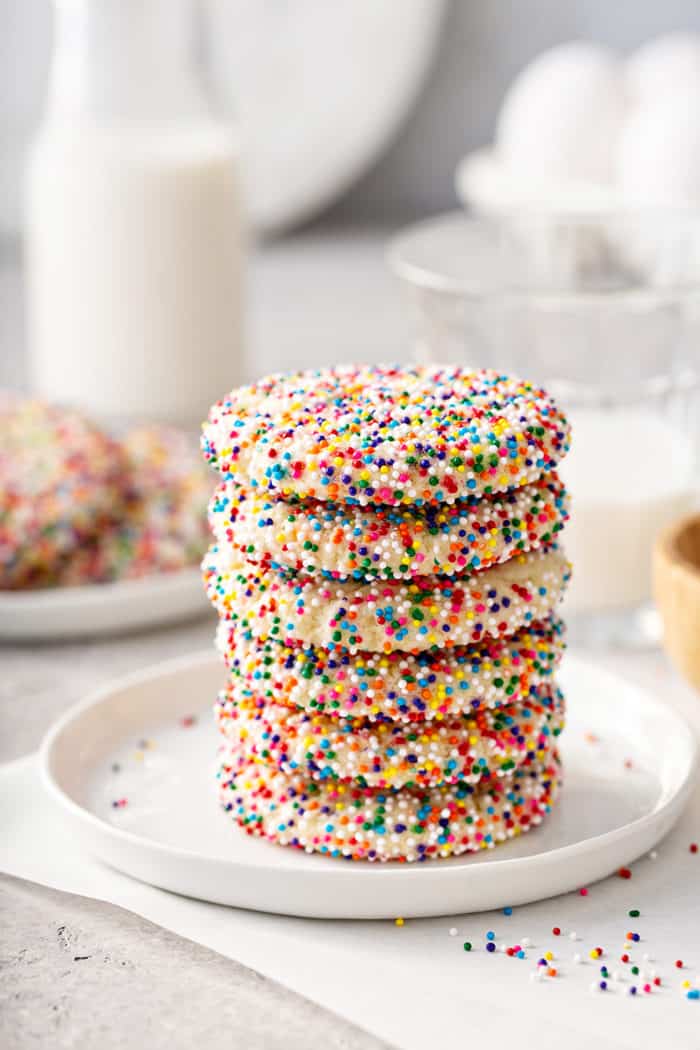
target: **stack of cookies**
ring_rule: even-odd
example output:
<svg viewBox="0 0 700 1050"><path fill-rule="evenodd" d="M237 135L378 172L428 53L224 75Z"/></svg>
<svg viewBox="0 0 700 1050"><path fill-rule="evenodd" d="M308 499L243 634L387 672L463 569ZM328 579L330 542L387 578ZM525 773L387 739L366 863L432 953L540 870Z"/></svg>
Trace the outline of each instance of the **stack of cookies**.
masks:
<svg viewBox="0 0 700 1050"><path fill-rule="evenodd" d="M547 394L528 383L491 372L441 368L352 366L269 378L232 393L212 408L202 436L205 457L223 476L209 507L215 541L203 562L207 592L219 615L218 644L230 672L214 711L223 738L218 786L223 806L249 834L330 856L361 860L419 861L489 848L537 826L550 810L561 781L556 739L563 726L564 702L554 677L563 651L562 625L555 613L570 572L557 540L568 515L567 496L554 468L568 449L569 424Z"/></svg>

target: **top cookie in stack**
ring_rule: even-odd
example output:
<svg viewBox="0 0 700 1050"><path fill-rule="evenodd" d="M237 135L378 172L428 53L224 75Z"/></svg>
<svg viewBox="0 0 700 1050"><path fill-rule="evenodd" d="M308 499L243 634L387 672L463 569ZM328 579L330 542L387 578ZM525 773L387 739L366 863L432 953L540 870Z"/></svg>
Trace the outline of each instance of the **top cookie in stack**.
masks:
<svg viewBox="0 0 700 1050"><path fill-rule="evenodd" d="M213 407L203 433L204 457L225 476L274 492L283 499L310 498L342 503L377 504L388 506L452 503L470 496L487 496L531 483L553 468L569 448L569 425L548 394L529 383L488 371L469 372L458 368L353 366L285 375L274 375L233 393Z"/></svg>
<svg viewBox="0 0 700 1050"><path fill-rule="evenodd" d="M204 457L224 475L209 509L216 540L203 564L208 592L223 621L218 640L231 670L230 682L215 711L229 745L222 772L222 798L247 831L282 842L354 859L423 859L491 845L536 824L548 809L557 779L557 759L551 740L560 727L564 707L551 678L561 653L561 627L554 613L570 571L556 541L567 516L567 497L554 468L568 448L569 425L550 397L531 384L492 372L455 369L354 366L268 378L233 393L213 407L203 433ZM348 806L347 790L366 816L361 834L328 816ZM447 717L449 723L439 739L404 733L400 724L423 727ZM358 687L368 670L393 689ZM347 744L329 754L311 745L314 739L339 741ZM497 708L504 718L474 723L476 714ZM374 721L390 723L379 737L367 728ZM509 671L510 688L502 688L500 666ZM422 682L418 704L412 687Z"/></svg>

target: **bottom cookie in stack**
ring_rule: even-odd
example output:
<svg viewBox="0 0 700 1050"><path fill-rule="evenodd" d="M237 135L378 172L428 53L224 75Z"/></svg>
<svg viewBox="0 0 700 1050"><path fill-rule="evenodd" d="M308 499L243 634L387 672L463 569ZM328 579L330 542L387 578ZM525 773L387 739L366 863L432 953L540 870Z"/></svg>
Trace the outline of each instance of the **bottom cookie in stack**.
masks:
<svg viewBox="0 0 700 1050"><path fill-rule="evenodd" d="M249 835L316 853L353 860L417 862L488 849L533 829L547 816L560 787L560 758L554 745L543 749L506 777L489 776L476 785L463 782L431 788L383 791L331 780L315 781L305 773L288 774L246 754L239 746L224 746L220 757L219 794L223 806Z"/></svg>

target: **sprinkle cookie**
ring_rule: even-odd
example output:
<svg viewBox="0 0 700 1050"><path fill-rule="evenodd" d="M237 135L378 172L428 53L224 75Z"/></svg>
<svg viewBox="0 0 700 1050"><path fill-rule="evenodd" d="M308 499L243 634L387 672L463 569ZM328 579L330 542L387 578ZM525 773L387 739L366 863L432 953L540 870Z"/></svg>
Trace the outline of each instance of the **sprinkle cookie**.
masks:
<svg viewBox="0 0 700 1050"><path fill-rule="evenodd" d="M563 623L554 618L526 626L510 638L485 639L471 646L421 651L415 654L398 651L379 653L362 651L355 654L336 648L330 650L296 643L256 639L221 620L217 634L217 645L227 664L238 695L247 698L258 698L340 718L401 722L437 720L527 700L533 691L552 680L564 650Z"/></svg>
<svg viewBox="0 0 700 1050"><path fill-rule="evenodd" d="M93 542L86 545L65 564L60 581L62 585L105 582L137 578L154 573L175 571L199 563L206 549L208 540L206 509L213 487L213 478L182 431L162 426L142 425L127 432L122 444L126 462L123 480L123 499L121 513Z"/></svg>
<svg viewBox="0 0 700 1050"><path fill-rule="evenodd" d="M262 700L237 698L234 686L221 692L214 710L218 727L234 751L291 774L299 773L315 781L337 780L356 783L360 786L387 789L429 787L460 781L473 785L488 777L508 776L527 760L540 759L563 728L564 704L560 691L543 690L523 704L485 711L447 722L403 725L389 722L371 724L312 714Z"/></svg>
<svg viewBox="0 0 700 1050"><path fill-rule="evenodd" d="M519 836L540 824L550 810L560 786L559 758L555 750L518 768L510 777L490 779L476 786L462 783L420 790L385 792L329 781L319 783L301 775L289 775L224 749L219 772L219 795L222 805L249 835L332 857L354 860L412 862L484 850Z"/></svg>
<svg viewBox="0 0 700 1050"><path fill-rule="evenodd" d="M470 496L490 495L532 482L554 467L568 449L570 426L547 394L532 384L493 372L434 367L351 366L272 377L235 391L212 407L203 431L202 446L205 457L226 478L274 492L286 499L296 496L345 503L394 505L454 502Z"/></svg>
<svg viewBox="0 0 700 1050"><path fill-rule="evenodd" d="M286 578L270 570L239 562L237 555L214 545L205 556L203 568L208 594L220 615L238 629L263 639L298 640L310 645L382 652L396 650L410 651L475 643L485 637L505 637L531 622L549 616L557 606L570 574L569 564L558 549L524 554L463 580L439 577L418 577L409 582L389 581L374 584L330 583L309 577Z"/></svg>
<svg viewBox="0 0 700 1050"><path fill-rule="evenodd" d="M245 489L234 482L222 483L213 495L208 512L212 529L220 544L229 546L248 560L340 580L409 579L418 575L465 575L507 560L517 554L552 544L568 518L568 495L555 472L526 486L487 497L419 508L346 505L317 501L290 503L257 489Z"/></svg>
<svg viewBox="0 0 700 1050"><path fill-rule="evenodd" d="M42 586L55 582L55 575L64 558L97 532L112 513L121 496L120 483L123 467L123 457L118 444L79 414L9 394L0 395L0 588L9 589Z"/></svg>

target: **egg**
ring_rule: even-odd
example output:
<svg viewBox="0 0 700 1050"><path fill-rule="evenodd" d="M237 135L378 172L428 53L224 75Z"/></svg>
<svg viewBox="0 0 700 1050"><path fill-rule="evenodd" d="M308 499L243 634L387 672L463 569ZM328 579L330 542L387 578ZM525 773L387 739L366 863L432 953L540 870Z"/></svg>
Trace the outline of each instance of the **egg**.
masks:
<svg viewBox="0 0 700 1050"><path fill-rule="evenodd" d="M498 120L496 139L498 155L507 168L526 178L546 181L607 183L611 180L614 152L625 112L623 63L613 52L603 47L584 42L572 42L544 52L519 74L506 95Z"/></svg>
<svg viewBox="0 0 700 1050"><path fill-rule="evenodd" d="M660 100L654 104L641 106L629 116L621 135L616 152L615 169L618 186L624 203L641 206L680 206L700 204L700 92L677 99Z"/></svg>
<svg viewBox="0 0 700 1050"><path fill-rule="evenodd" d="M679 32L662 36L648 42L633 54L626 63L624 72L626 87L630 98L636 105L650 105L667 98L680 99L700 92L700 34Z"/></svg>

